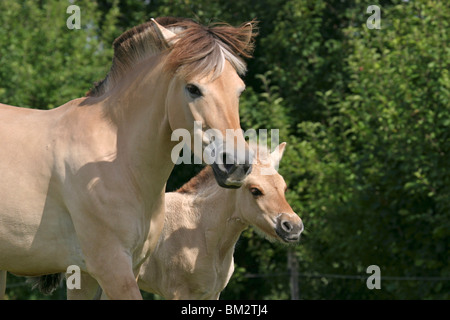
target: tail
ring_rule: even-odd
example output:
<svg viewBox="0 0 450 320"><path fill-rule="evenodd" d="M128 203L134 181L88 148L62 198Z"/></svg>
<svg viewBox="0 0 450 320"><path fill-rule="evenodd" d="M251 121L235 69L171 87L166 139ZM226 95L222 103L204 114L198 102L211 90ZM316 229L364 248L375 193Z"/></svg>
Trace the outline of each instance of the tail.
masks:
<svg viewBox="0 0 450 320"><path fill-rule="evenodd" d="M64 275L62 273L58 273L56 274L51 274L40 276L32 277L28 277L27 282L27 283L31 284L32 288L33 289L37 289L42 293L46 295L49 295L53 293L60 285L63 279Z"/></svg>

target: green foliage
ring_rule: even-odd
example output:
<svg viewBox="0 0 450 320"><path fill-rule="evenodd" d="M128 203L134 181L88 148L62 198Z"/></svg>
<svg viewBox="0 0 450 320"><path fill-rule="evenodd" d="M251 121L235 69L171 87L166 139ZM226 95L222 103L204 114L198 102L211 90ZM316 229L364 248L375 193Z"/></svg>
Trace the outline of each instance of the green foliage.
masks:
<svg viewBox="0 0 450 320"><path fill-rule="evenodd" d="M450 167L448 163L449 143L449 111L447 29L450 11L437 2L403 3L382 8L382 30L368 30L363 16L356 18L355 11L365 12L365 7L354 2L355 7L340 8L335 14L340 17L339 30L323 28L331 23L317 12L327 13L336 3L316 1L310 4L296 1L288 3L279 11L281 22L276 24L276 31L260 41L273 48L270 55L257 58L272 66L270 73L271 83L279 83L276 87L260 91L241 104L241 117L255 126L270 127L288 115L289 132L288 147L279 170L289 183L288 200L304 221L306 228L301 246L297 248L301 270L306 276L300 280L302 298L313 299L448 299L450 273L448 259L450 197L449 190ZM281 257L269 260L277 254L262 239L251 237L252 241L236 249L238 265L248 273L263 277L247 279L243 276L235 281L257 287L261 296L274 298L281 281L269 276L286 272L285 248L276 248ZM366 268L374 263L382 269L382 290L368 290L364 281L354 276L367 277ZM260 103L270 93L275 94L268 107ZM288 292L288 280L285 274L280 290ZM262 261L256 266L251 265L255 261ZM254 107L248 111L247 102Z"/></svg>
<svg viewBox="0 0 450 320"><path fill-rule="evenodd" d="M52 108L83 95L95 81L104 77L110 65L113 39L129 28L153 17L168 15L192 18L201 22L225 21L235 25L256 18L260 21L255 58L249 61L249 71L245 78L247 89L241 97L240 108L242 129L280 129L280 140L289 143L279 169L288 184L287 200L302 218L306 227L300 245L295 247L300 267L300 298L305 299L449 299L450 285L449 249L450 237L450 138L449 61L448 38L450 7L443 1L373 1L381 7L381 30L366 28L368 2L331 0L213 1L168 0L150 1L120 0L74 1L82 9L82 30L68 30L66 25L68 1L31 1L1 0L0 9L0 102L34 108ZM290 298L287 263L288 247L268 242L251 228L244 232L236 247L236 271L221 297L231 299L286 299ZM198 172L200 166L187 165L176 167L168 183L168 190L176 189ZM369 290L366 286L366 268L373 264L381 267L381 290ZM9 299L42 299L27 288L17 287L8 290ZM24 279L9 277L11 284L20 283Z"/></svg>
<svg viewBox="0 0 450 320"><path fill-rule="evenodd" d="M353 274L363 271L371 264L379 265L384 275L448 278L450 271L448 262L450 181L449 152L448 51L445 44L448 39L445 31L450 13L442 4L429 1L425 3L405 3L383 9L382 30L370 30L363 26L349 26L345 31L349 53L345 68L350 77L343 99L336 99L332 92L317 93L320 98L325 100L328 116L319 122L303 122L298 125L298 135L303 139L293 144L299 151L300 171L289 172L288 176L297 184L298 198L310 223L311 231L318 231L308 241L307 254L324 265L319 269L326 273ZM448 298L449 281L417 281L389 282L383 290L371 292L364 285L333 288L330 298L397 298L401 299L428 298ZM336 285L330 282L317 297L327 297L326 288Z"/></svg>
<svg viewBox="0 0 450 320"><path fill-rule="evenodd" d="M0 98L2 102L26 107L48 109L58 106L67 101L84 95L94 81L100 79L107 72L112 55L111 40L105 37L113 32L114 26L114 15L107 15L107 20L111 25L100 30L98 24L100 13L94 2L86 0L76 2L82 9L82 30L69 30L66 25L68 1L43 1L45 2L5 0L0 2L0 41L2 45L0 49ZM100 33L104 38L99 38ZM108 43L102 40L107 39Z"/></svg>

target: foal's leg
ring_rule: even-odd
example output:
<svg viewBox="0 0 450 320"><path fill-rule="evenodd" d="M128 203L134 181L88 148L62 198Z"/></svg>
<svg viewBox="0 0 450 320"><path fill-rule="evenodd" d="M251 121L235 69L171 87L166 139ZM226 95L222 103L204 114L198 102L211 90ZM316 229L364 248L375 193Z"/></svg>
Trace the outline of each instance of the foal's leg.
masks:
<svg viewBox="0 0 450 320"><path fill-rule="evenodd" d="M5 295L6 287L6 285L7 271L0 270L0 300L3 300Z"/></svg>

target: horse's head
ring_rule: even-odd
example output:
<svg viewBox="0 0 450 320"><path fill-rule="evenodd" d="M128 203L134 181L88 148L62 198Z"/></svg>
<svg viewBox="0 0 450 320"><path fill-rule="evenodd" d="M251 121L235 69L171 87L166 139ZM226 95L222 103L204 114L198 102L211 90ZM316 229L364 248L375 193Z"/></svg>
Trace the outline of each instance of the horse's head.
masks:
<svg viewBox="0 0 450 320"><path fill-rule="evenodd" d="M254 164L252 173L246 178L242 187L238 192L237 199L237 205L241 219L247 223L254 226L265 234L270 239L276 239L288 243L298 242L304 227L302 221L299 217L293 210L285 198L286 184L283 178L276 170L283 154L286 143L282 143L270 154L264 154L265 152L257 152L259 156L257 160Z"/></svg>
<svg viewBox="0 0 450 320"><path fill-rule="evenodd" d="M194 154L207 163L212 165L216 180L220 186L227 188L237 188L241 186L245 177L251 172L253 156L245 140L240 126L239 113L239 97L245 86L239 75L245 72L245 65L240 56L249 57L252 44L252 24L248 23L239 28L224 25L209 27L202 26L189 20L163 19L155 23L170 46L165 62L167 69L173 76L170 82L166 102L166 113L172 131L179 129L187 129L190 133L190 147Z"/></svg>

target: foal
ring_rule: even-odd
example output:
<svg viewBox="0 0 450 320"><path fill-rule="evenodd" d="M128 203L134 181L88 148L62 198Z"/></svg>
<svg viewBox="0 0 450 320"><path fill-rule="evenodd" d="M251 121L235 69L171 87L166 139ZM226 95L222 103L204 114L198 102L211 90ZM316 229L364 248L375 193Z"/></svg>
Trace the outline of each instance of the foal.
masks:
<svg viewBox="0 0 450 320"><path fill-rule="evenodd" d="M271 154L266 154L266 159L259 159L253 166L253 171L244 181L243 186L239 189L223 189L216 185L211 168L207 167L176 192L166 194L167 198L165 224L163 231L153 255L143 263L139 277L138 284L142 290L158 294L168 299L218 299L221 292L227 285L234 271L234 247L242 231L251 225L257 228L268 238L287 243L297 242L303 229L302 221L286 201L285 196L286 184L283 178L273 167L277 167L285 147L284 142ZM263 167L270 167L272 175L264 175ZM262 164L260 160L269 160L267 164Z"/></svg>

